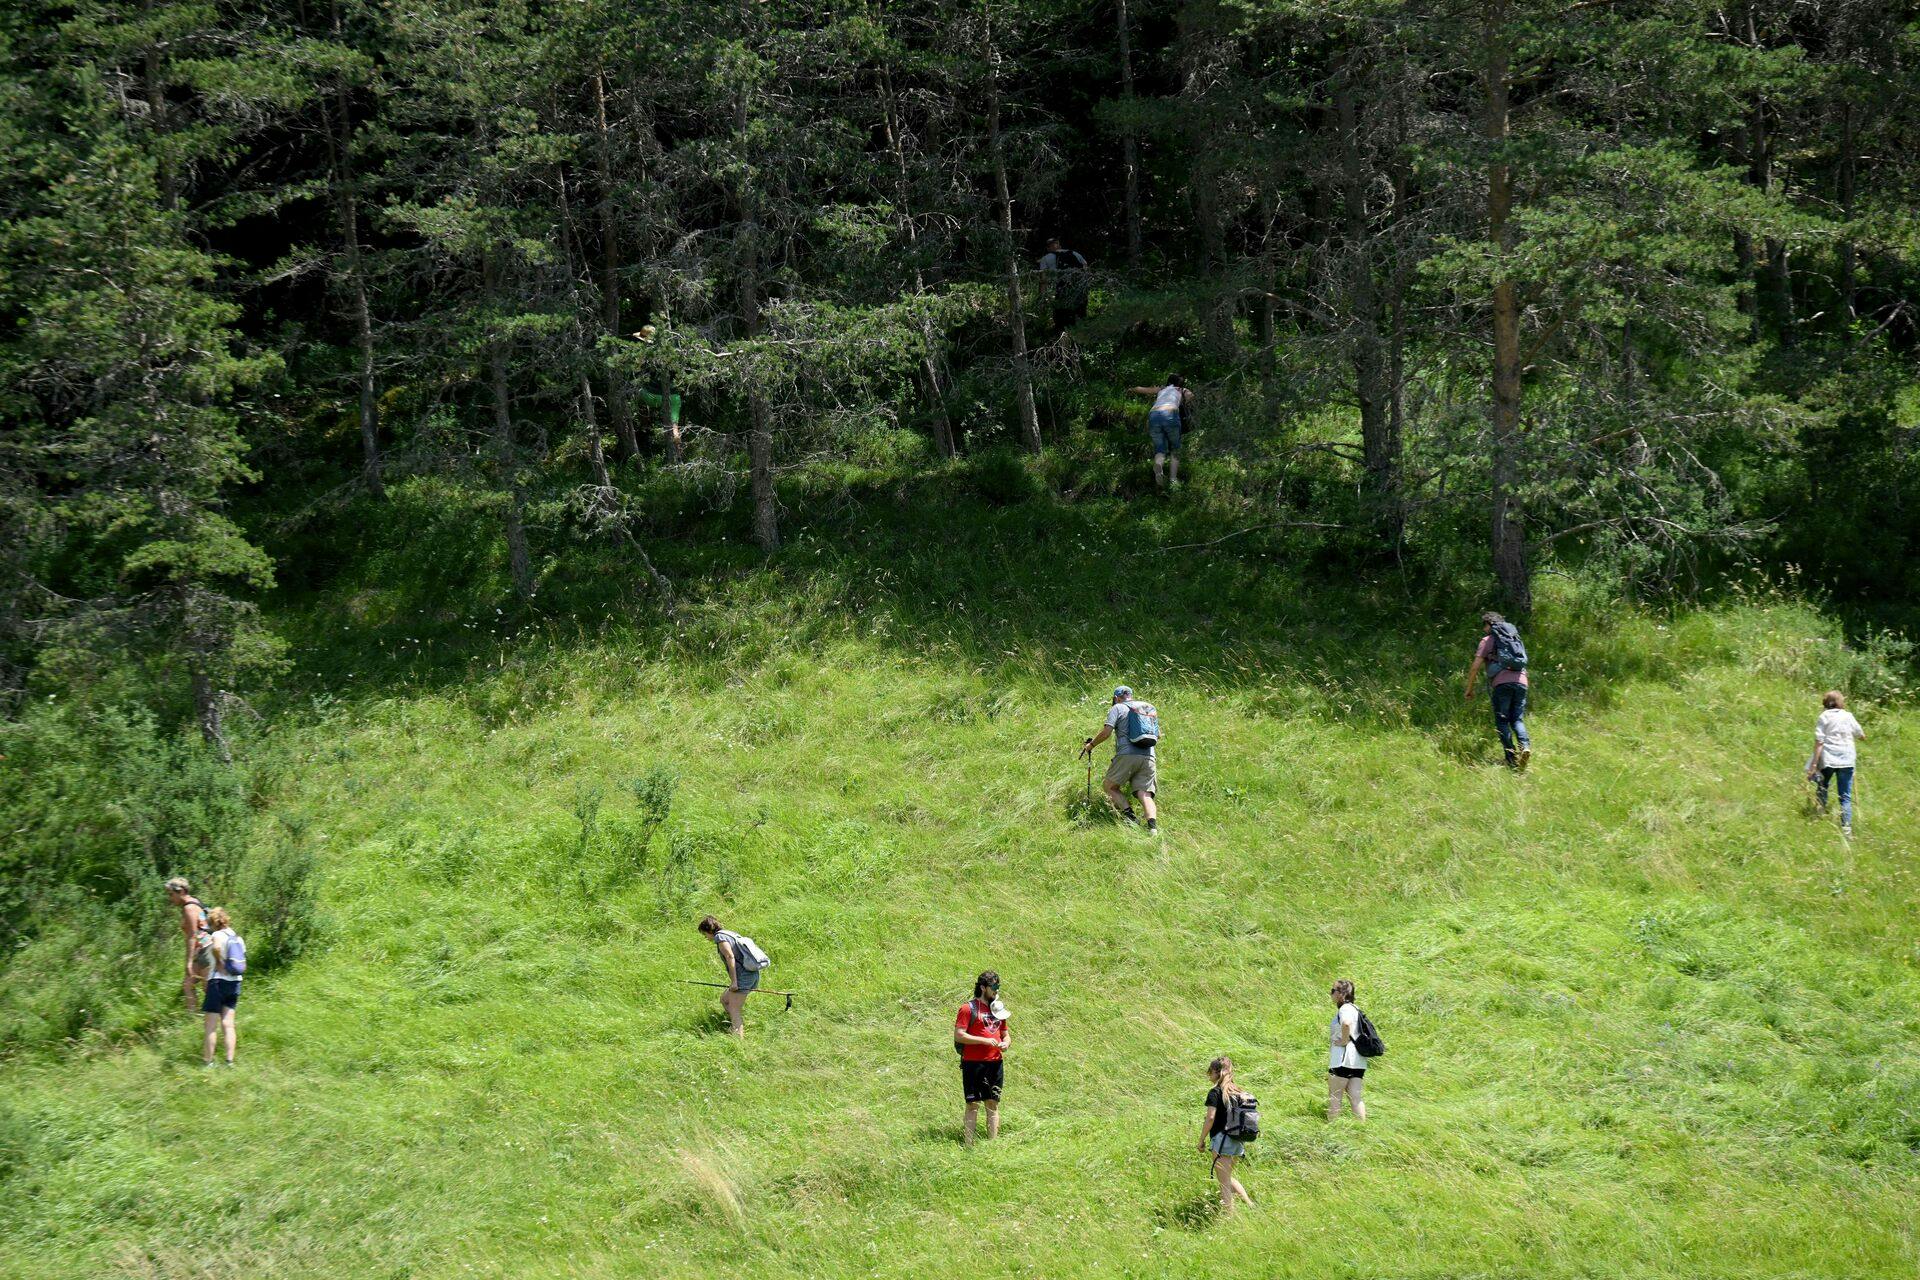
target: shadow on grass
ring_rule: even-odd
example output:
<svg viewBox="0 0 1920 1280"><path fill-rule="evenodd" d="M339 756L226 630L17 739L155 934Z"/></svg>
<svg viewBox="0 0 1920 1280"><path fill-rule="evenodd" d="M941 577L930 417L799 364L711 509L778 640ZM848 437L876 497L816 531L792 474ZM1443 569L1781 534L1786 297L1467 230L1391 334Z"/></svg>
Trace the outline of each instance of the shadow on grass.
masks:
<svg viewBox="0 0 1920 1280"><path fill-rule="evenodd" d="M457 686L483 723L498 724L584 672L552 660L602 645L645 658L607 661L583 673L602 693L637 687L652 660L716 685L781 655L850 640L894 650L908 660L959 666L1001 690L1024 680L1103 693L1120 679L1153 692L1196 684L1257 714L1365 719L1430 734L1447 754L1479 759L1490 733L1485 702L1464 703L1459 685L1477 639L1485 592L1385 560L1353 532L1271 526L1293 514L1203 492L1150 503L1108 498L1070 503L1046 494L1003 505L975 496L959 473L843 483L828 496L786 489L785 548L766 560L737 536L738 513L694 514L668 506L642 538L678 592L672 612L632 593L633 567L608 545L554 541L538 601L516 615L500 587L492 514L476 496L461 520L447 513L461 498L440 484L410 502L402 494L344 531L328 576L305 595L284 595L274 620L292 642L297 671L283 697L354 701ZM1619 636L1612 611L1571 591L1532 621L1527 634L1547 703L1602 701L1624 679L1679 676L1690 655Z"/></svg>
<svg viewBox="0 0 1920 1280"><path fill-rule="evenodd" d="M1218 1192L1212 1189L1185 1195L1174 1202L1155 1211L1154 1222L1162 1228L1198 1232L1212 1227L1221 1217Z"/></svg>

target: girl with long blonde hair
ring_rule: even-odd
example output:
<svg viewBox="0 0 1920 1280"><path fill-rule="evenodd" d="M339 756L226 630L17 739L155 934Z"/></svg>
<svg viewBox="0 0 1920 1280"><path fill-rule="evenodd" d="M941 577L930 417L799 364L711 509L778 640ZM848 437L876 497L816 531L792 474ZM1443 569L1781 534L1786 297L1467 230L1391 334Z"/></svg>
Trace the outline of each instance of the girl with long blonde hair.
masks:
<svg viewBox="0 0 1920 1280"><path fill-rule="evenodd" d="M1234 1166L1245 1149L1244 1143L1226 1134L1231 1103L1250 1096L1234 1082L1232 1060L1224 1054L1210 1061L1207 1071L1213 1086L1206 1098L1200 1152L1214 1154L1213 1174L1219 1187L1221 1213L1232 1213L1236 1199L1250 1206L1253 1202L1245 1189L1234 1176Z"/></svg>

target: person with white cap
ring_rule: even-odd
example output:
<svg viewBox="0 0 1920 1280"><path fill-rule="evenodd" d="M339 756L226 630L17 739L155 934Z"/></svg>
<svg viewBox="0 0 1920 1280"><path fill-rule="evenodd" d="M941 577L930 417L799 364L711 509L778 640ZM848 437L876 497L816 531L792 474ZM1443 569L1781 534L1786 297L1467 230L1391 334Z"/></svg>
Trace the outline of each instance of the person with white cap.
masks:
<svg viewBox="0 0 1920 1280"><path fill-rule="evenodd" d="M1111 805L1127 822L1140 820L1127 796L1129 792L1139 800L1148 831L1157 831L1157 765L1156 750L1159 734L1157 710L1150 704L1135 699L1129 686L1116 686L1103 726L1095 736L1084 741L1080 755L1089 758L1096 747L1112 736L1115 742L1114 754L1103 780L1103 789Z"/></svg>

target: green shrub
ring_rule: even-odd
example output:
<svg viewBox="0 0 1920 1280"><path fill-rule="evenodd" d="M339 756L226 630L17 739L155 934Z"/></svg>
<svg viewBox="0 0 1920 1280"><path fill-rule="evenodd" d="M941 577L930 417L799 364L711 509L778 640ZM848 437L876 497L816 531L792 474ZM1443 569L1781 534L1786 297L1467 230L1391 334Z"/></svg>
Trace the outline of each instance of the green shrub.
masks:
<svg viewBox="0 0 1920 1280"><path fill-rule="evenodd" d="M235 909L235 924L248 943L250 972L271 970L292 962L311 946L321 932L316 888L318 861L306 843L290 837L251 857Z"/></svg>

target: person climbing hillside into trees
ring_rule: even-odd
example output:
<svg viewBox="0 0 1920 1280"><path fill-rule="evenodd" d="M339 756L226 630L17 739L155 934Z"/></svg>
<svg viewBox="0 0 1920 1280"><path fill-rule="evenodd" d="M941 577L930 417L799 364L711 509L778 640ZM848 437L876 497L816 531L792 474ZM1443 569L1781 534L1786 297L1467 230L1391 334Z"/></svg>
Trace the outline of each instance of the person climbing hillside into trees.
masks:
<svg viewBox="0 0 1920 1280"><path fill-rule="evenodd" d="M1157 831L1157 763L1156 752L1159 730L1157 711L1151 704L1135 700L1129 686L1116 686L1104 723L1095 736L1084 741L1079 755L1089 759L1096 748L1111 736L1115 742L1114 754L1103 780L1103 789L1112 808L1130 824L1140 820L1128 798L1129 790L1140 802L1148 831Z"/></svg>
<svg viewBox="0 0 1920 1280"><path fill-rule="evenodd" d="M713 942L720 960L728 975L728 982L720 1000L729 1024L729 1033L738 1038L744 1037L743 1013L745 1000L758 986L762 970L771 961L751 938L723 928L715 916L707 915L698 923L698 931Z"/></svg>
<svg viewBox="0 0 1920 1280"><path fill-rule="evenodd" d="M964 1103L962 1134L964 1146L974 1145L979 1109L984 1105L987 1113L986 1138L998 1137L999 1106L1004 1080L1003 1053L1010 1042L1006 1008L999 998L1000 978L996 971L986 969L977 976L972 997L958 1009L952 1040L959 1053Z"/></svg>
<svg viewBox="0 0 1920 1280"><path fill-rule="evenodd" d="M1489 611L1482 614L1484 633L1466 675L1465 699L1471 702L1481 670L1491 671L1489 690L1494 721L1508 766L1517 772L1526 770L1531 758L1530 738L1524 720L1529 688L1527 652L1516 627L1497 612Z"/></svg>
<svg viewBox="0 0 1920 1280"><path fill-rule="evenodd" d="M1836 784L1839 798L1842 835L1851 839L1853 785L1857 756L1856 742L1865 740L1866 735L1856 718L1846 709L1844 696L1838 689L1825 693L1822 700L1823 709L1814 728L1815 747L1807 768L1807 779L1816 783L1819 809L1823 815L1827 812L1829 782Z"/></svg>
<svg viewBox="0 0 1920 1280"><path fill-rule="evenodd" d="M208 932L206 907L191 893L190 883L184 876L167 879L164 886L169 902L180 911L180 926L184 941L184 971L182 994L188 1010L195 1008L197 990L206 977L205 945Z"/></svg>
<svg viewBox="0 0 1920 1280"><path fill-rule="evenodd" d="M1157 488L1179 488L1179 452L1184 425L1188 421L1194 394L1187 389L1183 376L1174 373L1162 387L1134 387L1129 389L1131 394L1151 397L1154 402L1149 412L1148 425L1153 451L1153 468Z"/></svg>
<svg viewBox="0 0 1920 1280"><path fill-rule="evenodd" d="M1053 329L1056 336L1086 316L1089 288L1086 259L1076 251L1063 248L1061 240L1055 236L1046 242L1046 252L1039 260L1038 264L1051 297Z"/></svg>

